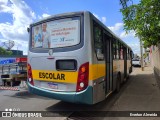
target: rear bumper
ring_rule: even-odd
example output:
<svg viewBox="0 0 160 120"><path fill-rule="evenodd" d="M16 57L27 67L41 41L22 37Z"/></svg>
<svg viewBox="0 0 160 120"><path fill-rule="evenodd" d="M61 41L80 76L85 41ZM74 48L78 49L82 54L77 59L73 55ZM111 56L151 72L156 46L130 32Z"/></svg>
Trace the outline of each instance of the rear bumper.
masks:
<svg viewBox="0 0 160 120"><path fill-rule="evenodd" d="M141 64L132 64L132 66L141 66Z"/></svg>
<svg viewBox="0 0 160 120"><path fill-rule="evenodd" d="M53 98L59 100L70 102L76 103L89 104L93 104L93 90L91 86L88 86L84 91L78 92L60 92L52 91L45 89L40 88L33 86L29 83L27 82L29 92L34 94L46 97Z"/></svg>

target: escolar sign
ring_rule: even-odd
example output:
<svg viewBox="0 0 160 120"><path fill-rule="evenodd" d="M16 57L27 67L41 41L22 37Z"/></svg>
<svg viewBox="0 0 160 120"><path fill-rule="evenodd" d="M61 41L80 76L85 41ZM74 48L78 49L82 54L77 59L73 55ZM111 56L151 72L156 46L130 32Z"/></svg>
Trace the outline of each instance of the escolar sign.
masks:
<svg viewBox="0 0 160 120"><path fill-rule="evenodd" d="M46 79L44 78L48 79L61 80L65 80L65 74L53 73L51 73L39 72L39 78L43 78Z"/></svg>
<svg viewBox="0 0 160 120"><path fill-rule="evenodd" d="M62 71L64 72L60 71L46 70L32 70L33 79L36 80L51 82L56 82L71 83L77 83L78 72L72 71Z"/></svg>

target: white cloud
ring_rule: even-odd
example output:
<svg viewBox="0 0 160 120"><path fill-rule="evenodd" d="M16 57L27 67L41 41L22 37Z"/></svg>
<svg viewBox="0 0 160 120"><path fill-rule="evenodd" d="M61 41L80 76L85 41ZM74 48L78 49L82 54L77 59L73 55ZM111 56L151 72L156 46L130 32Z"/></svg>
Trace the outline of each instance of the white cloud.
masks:
<svg viewBox="0 0 160 120"><path fill-rule="evenodd" d="M132 49L135 55L136 54L140 55L140 46L139 42L135 42L135 43L128 44Z"/></svg>
<svg viewBox="0 0 160 120"><path fill-rule="evenodd" d="M28 41L22 41L18 40L18 42L17 40L13 48L13 49L18 50L22 50L23 48L23 54L26 55L28 54Z"/></svg>
<svg viewBox="0 0 160 120"><path fill-rule="evenodd" d="M99 17L97 14L93 13L94 16L105 24L106 22L106 17L102 16L104 17Z"/></svg>
<svg viewBox="0 0 160 120"><path fill-rule="evenodd" d="M123 28L123 23L117 23L113 26L108 26L109 29L116 33L118 31L122 28Z"/></svg>
<svg viewBox="0 0 160 120"><path fill-rule="evenodd" d="M0 12L11 12L11 9L9 5L8 4L8 0L0 0Z"/></svg>
<svg viewBox="0 0 160 120"><path fill-rule="evenodd" d="M2 35L3 39L8 40L14 40L16 44L16 42L21 41L20 44L24 41L28 41L28 37L27 28L28 27L30 23L32 23L35 18L36 18L35 14L31 9L24 1L18 0L1 0L0 3L0 11L5 13L9 13L13 18L13 22L11 23L5 22L7 23L0 23L0 34ZM27 44L27 42L24 43Z"/></svg>
<svg viewBox="0 0 160 120"><path fill-rule="evenodd" d="M125 33L127 32L123 30L123 25L125 24L121 23L117 23L113 26L108 26L108 28L121 38L124 39L122 38L133 37L135 36L135 32L133 31L129 31L131 32Z"/></svg>
<svg viewBox="0 0 160 120"><path fill-rule="evenodd" d="M48 17L51 15L44 13L42 16L43 18Z"/></svg>
<svg viewBox="0 0 160 120"><path fill-rule="evenodd" d="M38 14L38 19L42 19L50 16L49 14L45 13L44 12L41 16L39 15Z"/></svg>
<svg viewBox="0 0 160 120"><path fill-rule="evenodd" d="M134 52L134 53L139 54L140 52L139 40L136 36L135 38L135 32L134 31L130 31L127 35L126 33L123 29L123 23L117 23L113 26L112 26L107 27L112 31L126 43L131 47Z"/></svg>
<svg viewBox="0 0 160 120"><path fill-rule="evenodd" d="M130 37L134 37L135 36L135 32L133 31L129 31L131 32L127 33L124 31L120 33L120 37L123 38Z"/></svg>
<svg viewBox="0 0 160 120"><path fill-rule="evenodd" d="M105 23L106 23L106 17L102 17L102 22Z"/></svg>

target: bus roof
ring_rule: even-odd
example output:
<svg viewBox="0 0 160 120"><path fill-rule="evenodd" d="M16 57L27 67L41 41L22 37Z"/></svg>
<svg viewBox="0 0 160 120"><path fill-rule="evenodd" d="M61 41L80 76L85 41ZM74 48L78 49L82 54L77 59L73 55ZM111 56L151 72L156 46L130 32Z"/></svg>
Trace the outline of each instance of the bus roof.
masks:
<svg viewBox="0 0 160 120"><path fill-rule="evenodd" d="M73 14L73 16L78 14L82 14L86 12L90 12L88 11L81 11L77 12L71 12L59 14L53 15L43 18L38 21L33 23L34 24L30 24L32 25L43 22L49 19L60 17L67 16L72 16Z"/></svg>

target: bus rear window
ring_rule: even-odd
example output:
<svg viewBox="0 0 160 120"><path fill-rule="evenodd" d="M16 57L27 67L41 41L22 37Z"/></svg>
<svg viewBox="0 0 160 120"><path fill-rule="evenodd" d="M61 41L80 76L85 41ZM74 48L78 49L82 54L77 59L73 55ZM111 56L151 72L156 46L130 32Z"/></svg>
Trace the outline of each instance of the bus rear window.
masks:
<svg viewBox="0 0 160 120"><path fill-rule="evenodd" d="M48 22L45 22L41 24L37 25L33 27L32 28L32 44L31 42L32 48L54 48L65 47L72 46L76 45L80 43L80 18L78 17L74 18L72 18L56 20Z"/></svg>

